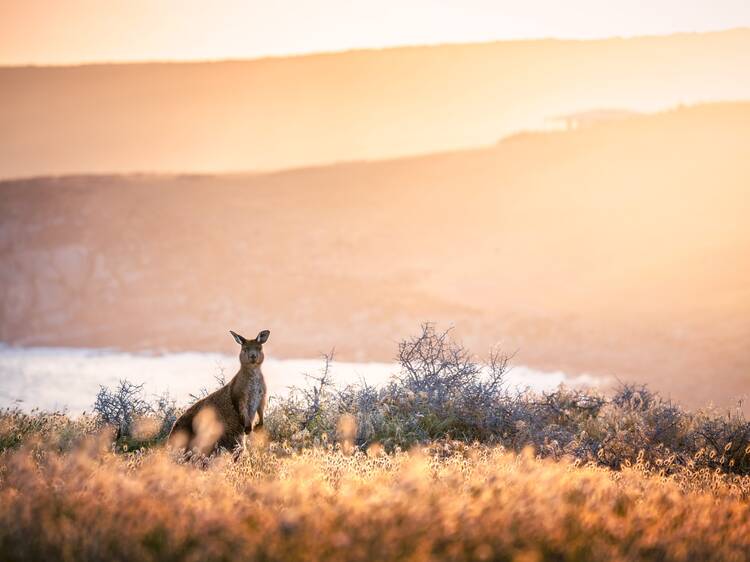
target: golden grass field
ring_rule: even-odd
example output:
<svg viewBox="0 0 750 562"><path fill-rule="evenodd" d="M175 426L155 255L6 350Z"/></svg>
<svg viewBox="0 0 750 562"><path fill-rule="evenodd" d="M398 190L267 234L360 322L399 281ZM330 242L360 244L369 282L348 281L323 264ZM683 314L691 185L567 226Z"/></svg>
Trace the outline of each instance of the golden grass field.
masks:
<svg viewBox="0 0 750 562"><path fill-rule="evenodd" d="M298 448L257 439L235 463L229 454L194 463L178 461L162 447L115 453L108 435L92 433L72 446L70 439L92 420L71 421L59 416L46 418L47 429L0 454L0 558L6 560L429 560L745 560L750 556L750 477L673 464L669 456L652 464L638 459L617 471L565 459L539 459L530 448L514 454L500 447L445 441L404 452L385 453L378 445L353 453L346 444L322 442L318 447ZM12 417L4 416L2 430L5 443L13 431Z"/></svg>

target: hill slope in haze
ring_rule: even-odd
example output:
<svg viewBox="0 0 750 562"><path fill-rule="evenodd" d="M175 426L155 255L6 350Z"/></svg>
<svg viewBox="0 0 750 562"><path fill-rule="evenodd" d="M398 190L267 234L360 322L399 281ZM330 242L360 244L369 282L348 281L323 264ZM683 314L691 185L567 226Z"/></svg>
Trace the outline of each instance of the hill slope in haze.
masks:
<svg viewBox="0 0 750 562"><path fill-rule="evenodd" d="M548 116L599 107L620 107L637 110L656 110L687 102L750 99L750 29L724 32L590 41L541 40L391 49L248 61L200 63L170 63L0 68L0 178L55 174L130 172L202 172L277 169L347 160L370 159L486 145L513 131L541 127Z"/></svg>
<svg viewBox="0 0 750 562"><path fill-rule="evenodd" d="M431 320L455 324L468 347L478 351L500 341L508 352L518 349L517 362L535 367L644 379L688 402L724 401L748 389L750 324L750 103L702 105L568 132L517 135L489 148L378 162L345 164L257 175L185 175L77 176L0 182L0 340L29 345L113 346L129 349L234 349L226 331L272 330L271 354L283 357L310 357L336 346L342 359L391 360L394 342L412 333L420 321Z"/></svg>

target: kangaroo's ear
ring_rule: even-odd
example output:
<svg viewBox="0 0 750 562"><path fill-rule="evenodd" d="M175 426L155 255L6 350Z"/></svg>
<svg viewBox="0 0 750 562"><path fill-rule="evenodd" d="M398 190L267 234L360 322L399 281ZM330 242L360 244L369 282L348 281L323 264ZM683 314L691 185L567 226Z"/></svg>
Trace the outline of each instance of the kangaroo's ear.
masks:
<svg viewBox="0 0 750 562"><path fill-rule="evenodd" d="M246 341L246 339L242 336L230 330L230 333L238 344L243 345Z"/></svg>
<svg viewBox="0 0 750 562"><path fill-rule="evenodd" d="M267 341L270 334L270 330L262 330L258 335L256 339L257 342L262 344L266 342Z"/></svg>

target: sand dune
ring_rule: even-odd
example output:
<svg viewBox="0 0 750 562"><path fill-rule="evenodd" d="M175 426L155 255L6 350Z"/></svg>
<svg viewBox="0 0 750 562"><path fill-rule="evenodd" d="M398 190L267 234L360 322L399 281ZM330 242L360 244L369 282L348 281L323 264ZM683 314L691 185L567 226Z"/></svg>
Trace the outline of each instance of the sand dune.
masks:
<svg viewBox="0 0 750 562"><path fill-rule="evenodd" d="M601 107L647 110L662 109L686 102L750 99L750 29L722 32L645 38L586 41L539 40L378 50L258 60L205 63L166 63L0 68L0 178L49 174L135 172L205 172L278 169L348 160L373 159L486 145L514 131L545 126L548 116Z"/></svg>
<svg viewBox="0 0 750 562"><path fill-rule="evenodd" d="M414 332L422 320L454 323L465 343L480 353L499 341L509 351L518 350L517 362L537 369L595 373L647 381L681 399L702 404L748 391L750 323L750 196L750 102L698 106L602 124L575 131L517 135L489 148L367 163L349 163L266 174L78 176L0 182L0 340L27 345L111 346L130 349L234 351L226 330L272 329L274 357L311 357L336 345L341 360L390 361L398 339Z"/></svg>

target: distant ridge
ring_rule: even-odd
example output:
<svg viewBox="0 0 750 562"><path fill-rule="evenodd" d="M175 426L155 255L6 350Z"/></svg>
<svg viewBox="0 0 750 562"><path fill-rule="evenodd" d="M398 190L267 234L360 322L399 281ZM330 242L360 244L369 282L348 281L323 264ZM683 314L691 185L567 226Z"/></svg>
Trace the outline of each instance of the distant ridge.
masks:
<svg viewBox="0 0 750 562"><path fill-rule="evenodd" d="M545 40L396 48L230 62L107 64L61 67L0 67L0 178L76 173L175 172L196 173L280 169L353 160L369 160L487 145L515 131L543 127L546 116L571 113L598 107L623 107L638 111L651 111L699 101L750 99L750 30L606 40Z"/></svg>

